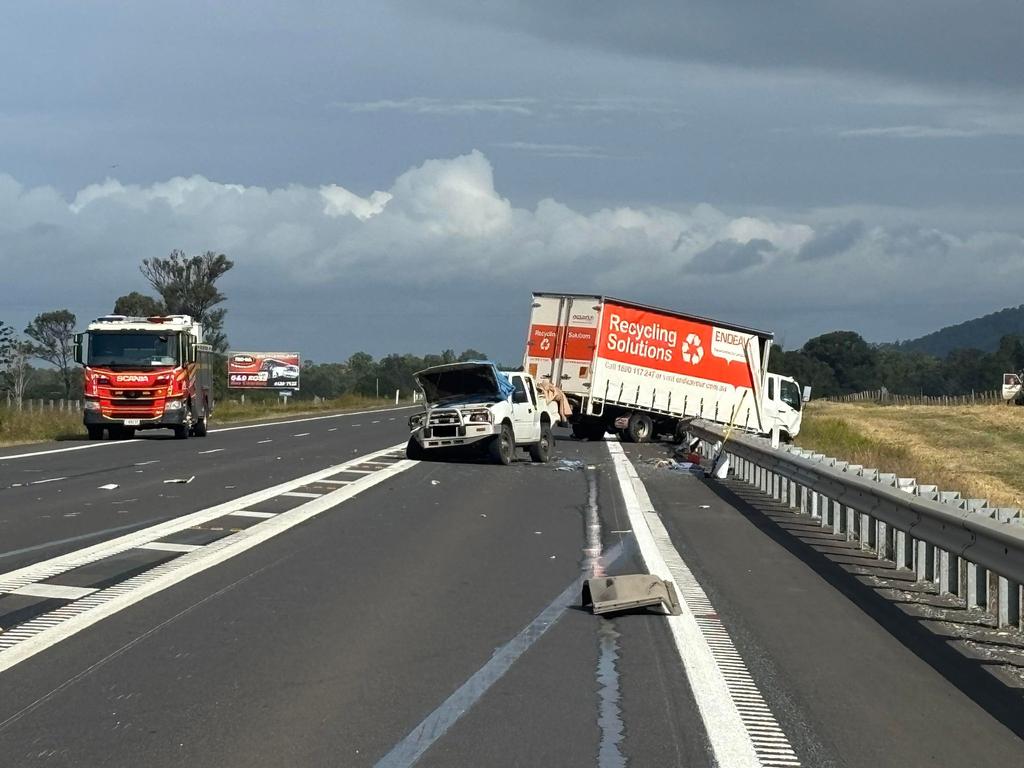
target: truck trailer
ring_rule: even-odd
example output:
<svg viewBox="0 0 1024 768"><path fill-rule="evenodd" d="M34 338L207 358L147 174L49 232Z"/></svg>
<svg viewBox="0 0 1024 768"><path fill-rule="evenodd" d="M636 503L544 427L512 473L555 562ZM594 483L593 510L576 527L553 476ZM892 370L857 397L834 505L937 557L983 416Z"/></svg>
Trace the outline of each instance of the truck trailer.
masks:
<svg viewBox="0 0 1024 768"><path fill-rule="evenodd" d="M538 380L560 386L574 406L570 424L576 437L598 439L613 431L626 441L645 442L657 434L681 435L687 419L700 418L767 435L777 428L783 440L795 437L800 430L802 401L799 385L791 378L767 372L773 335L769 332L600 295L534 292L523 368Z"/></svg>

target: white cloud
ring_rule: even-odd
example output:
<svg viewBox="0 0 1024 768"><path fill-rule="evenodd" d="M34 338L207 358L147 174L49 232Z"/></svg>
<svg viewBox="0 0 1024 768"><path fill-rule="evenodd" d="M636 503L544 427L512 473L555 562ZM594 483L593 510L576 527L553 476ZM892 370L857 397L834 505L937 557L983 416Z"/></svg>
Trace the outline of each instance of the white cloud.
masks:
<svg viewBox="0 0 1024 768"><path fill-rule="evenodd" d="M108 311L116 295L146 288L136 268L143 257L164 255L174 248L224 251L237 263L223 286L229 297L229 334L245 340L273 328L283 342L301 338L312 344L343 340L378 351L414 349L428 326L433 337L457 331L449 326L454 313L474 313L474 320L458 327L468 347L478 335L515 347L522 333L524 297L530 289L598 291L777 329L793 341L846 324L876 338L905 337L1021 301L1015 286L1024 285L1024 239L1019 232L990 229L963 232L915 221L910 211L888 221L868 210L732 215L707 204L684 208L618 206L585 213L548 198L531 209L516 206L497 191L491 162L477 151L459 157L427 161L401 174L386 190L362 195L336 184L315 188L296 185L275 189L219 183L197 175L145 186L110 180L83 188L69 201L49 187L27 188L0 174L0 301L5 321L21 327L37 312L68 305L83 317ZM332 317L340 311L362 319L358 327L309 326L309 317ZM847 227L857 230L816 260L803 249L814 241L819 251ZM403 326L385 333L383 316ZM421 317L410 328L409 315L415 305ZM455 346L443 337L432 346ZM286 307L305 316L292 320Z"/></svg>

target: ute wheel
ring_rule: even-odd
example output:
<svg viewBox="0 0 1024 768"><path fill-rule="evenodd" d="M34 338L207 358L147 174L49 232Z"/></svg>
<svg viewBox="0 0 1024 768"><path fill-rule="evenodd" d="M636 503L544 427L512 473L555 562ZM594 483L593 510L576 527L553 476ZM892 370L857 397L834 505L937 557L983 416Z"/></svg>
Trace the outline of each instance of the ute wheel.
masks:
<svg viewBox="0 0 1024 768"><path fill-rule="evenodd" d="M88 440L102 440L103 436L103 426L89 425L87 427Z"/></svg>
<svg viewBox="0 0 1024 768"><path fill-rule="evenodd" d="M204 417L194 422L191 431L192 435L198 437L207 437L207 419Z"/></svg>
<svg viewBox="0 0 1024 768"><path fill-rule="evenodd" d="M546 463L549 461L551 452L554 444L554 438L551 431L551 425L547 422L543 422L541 426L541 434L538 442L530 446L529 451L532 461L539 463Z"/></svg>
<svg viewBox="0 0 1024 768"><path fill-rule="evenodd" d="M503 465L510 465L513 460L513 454L515 446L514 432L509 424L503 424L499 435L495 436L489 447L489 452L492 460Z"/></svg>
<svg viewBox="0 0 1024 768"><path fill-rule="evenodd" d="M425 450L421 444L414 437L410 437L406 447L406 455L407 459L419 461L424 459Z"/></svg>
<svg viewBox="0 0 1024 768"><path fill-rule="evenodd" d="M625 431L628 435L630 442L641 443L649 442L653 433L653 424L651 419L647 414L641 413L634 413L630 417Z"/></svg>

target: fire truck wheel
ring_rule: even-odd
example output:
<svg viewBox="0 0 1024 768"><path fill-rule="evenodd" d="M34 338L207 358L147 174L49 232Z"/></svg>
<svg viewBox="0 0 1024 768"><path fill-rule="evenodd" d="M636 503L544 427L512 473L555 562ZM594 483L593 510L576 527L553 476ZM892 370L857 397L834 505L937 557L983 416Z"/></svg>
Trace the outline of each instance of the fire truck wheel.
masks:
<svg viewBox="0 0 1024 768"><path fill-rule="evenodd" d="M189 438L191 430L188 424L183 424L174 427L174 435L175 439L183 440Z"/></svg>
<svg viewBox="0 0 1024 768"><path fill-rule="evenodd" d="M207 437L207 419L205 418L198 419L194 424L192 428L192 434L197 437Z"/></svg>
<svg viewBox="0 0 1024 768"><path fill-rule="evenodd" d="M103 427L98 425L87 425L88 440L102 440L103 436Z"/></svg>

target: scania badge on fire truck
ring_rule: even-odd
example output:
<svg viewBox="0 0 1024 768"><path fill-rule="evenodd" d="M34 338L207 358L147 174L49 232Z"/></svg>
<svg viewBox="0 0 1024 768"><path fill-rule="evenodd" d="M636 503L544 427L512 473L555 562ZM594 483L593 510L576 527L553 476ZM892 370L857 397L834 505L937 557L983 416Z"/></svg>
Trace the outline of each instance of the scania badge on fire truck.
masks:
<svg viewBox="0 0 1024 768"><path fill-rule="evenodd" d="M186 315L171 315L142 318L108 314L89 324L86 331L75 336L75 360L84 365L84 422L90 439L102 439L105 430L111 439L131 438L138 429L170 428L178 439L206 435L209 418L213 410L211 347L203 342L202 325Z"/></svg>

